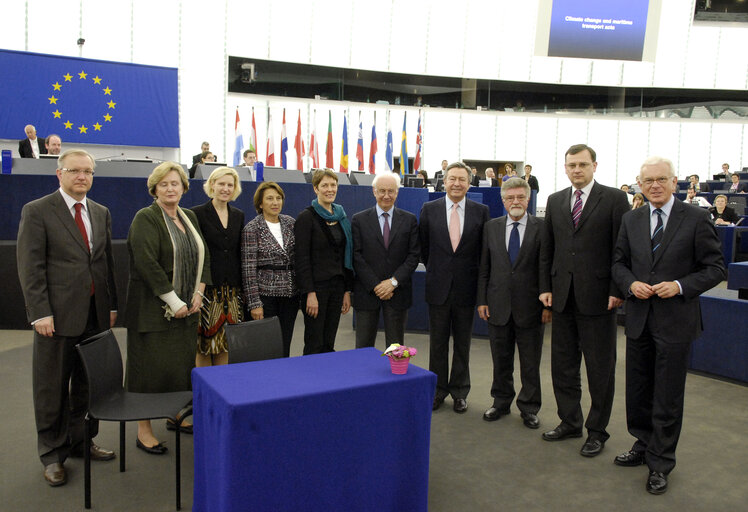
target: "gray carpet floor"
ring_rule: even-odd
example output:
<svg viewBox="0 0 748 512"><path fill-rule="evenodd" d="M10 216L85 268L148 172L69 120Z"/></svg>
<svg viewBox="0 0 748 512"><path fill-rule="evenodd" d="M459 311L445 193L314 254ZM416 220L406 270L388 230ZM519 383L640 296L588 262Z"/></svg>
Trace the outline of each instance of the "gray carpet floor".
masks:
<svg viewBox="0 0 748 512"><path fill-rule="evenodd" d="M491 357L487 339L474 338L471 353L472 390L468 398L469 410L461 416L453 412L451 398L432 418L429 490L429 510L434 512L511 511L517 510L542 511L728 511L745 510L748 493L745 464L748 454L744 441L748 419L748 386L690 373L687 380L685 418L677 455L679 464L671 475L667 494L653 497L645 491L647 467L623 468L613 465L613 456L630 448L632 439L626 430L624 407L624 336L619 327L616 397L609 429L611 437L601 455L591 460L578 455L584 438L551 443L543 441L540 434L558 424L550 378L550 329L547 329L541 370L544 405L540 412L541 428L533 431L524 427L517 411L491 424L482 420L483 411L490 406ZM0 511L63 511L83 510L83 460L68 459L68 485L53 489L45 483L37 455L31 391L31 331L0 331L0 382L3 416L0 426L2 453L0 468ZM102 511L168 511L174 509L174 453L159 458L135 449L135 424L127 425L127 472L119 474L117 462L93 462L93 508ZM191 437L183 436L183 510L192 509L193 454ZM407 334L407 342L420 350L413 364L428 367L428 335ZM354 348L350 314L342 319L335 348L342 350ZM102 422L97 444L114 449L118 446L118 425ZM303 321L298 318L291 355L300 355L302 347ZM160 421L155 426L156 435L171 445L173 436ZM126 337L124 329L115 330L122 346ZM583 383L584 411L590 406ZM378 347L384 348L383 334L379 333Z"/></svg>

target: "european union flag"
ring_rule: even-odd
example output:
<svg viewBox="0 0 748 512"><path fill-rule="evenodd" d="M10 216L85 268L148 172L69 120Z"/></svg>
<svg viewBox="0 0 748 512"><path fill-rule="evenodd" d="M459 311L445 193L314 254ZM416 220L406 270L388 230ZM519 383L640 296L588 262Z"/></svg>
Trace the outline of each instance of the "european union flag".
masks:
<svg viewBox="0 0 748 512"><path fill-rule="evenodd" d="M68 57L0 50L0 112L0 139L22 139L24 125L33 124L42 138L51 133L58 133L64 142L138 146L179 147L178 86L178 69Z"/></svg>

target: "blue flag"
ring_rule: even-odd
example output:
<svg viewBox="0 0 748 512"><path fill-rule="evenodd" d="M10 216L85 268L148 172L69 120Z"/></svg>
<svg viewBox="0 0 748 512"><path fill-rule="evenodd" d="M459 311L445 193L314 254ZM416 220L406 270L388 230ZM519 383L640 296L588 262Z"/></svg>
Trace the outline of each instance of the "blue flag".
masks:
<svg viewBox="0 0 748 512"><path fill-rule="evenodd" d="M164 147L179 147L178 82L177 69L12 51L0 50L0 103L0 139L23 139L23 127L29 123L35 126L39 135L43 137L51 133L59 133L64 143L101 144Z"/></svg>

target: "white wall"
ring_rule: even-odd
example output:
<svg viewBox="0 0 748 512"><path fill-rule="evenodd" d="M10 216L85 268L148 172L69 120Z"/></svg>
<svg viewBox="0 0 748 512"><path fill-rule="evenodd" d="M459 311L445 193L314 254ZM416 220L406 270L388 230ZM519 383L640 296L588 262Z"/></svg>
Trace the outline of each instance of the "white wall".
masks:
<svg viewBox="0 0 748 512"><path fill-rule="evenodd" d="M230 159L234 148L234 111L239 108L247 141L251 110L254 105L261 159L265 157L268 108L273 116L276 149L280 147L281 110L286 107L290 162L294 163L293 144L299 110L307 146L314 109L323 162L328 110L332 111L335 166L339 161L343 111L349 115L349 163L354 167L359 110L364 124L365 156L367 160L373 111L377 111L378 168L383 169L386 109L370 104L307 101L226 93L227 55L387 71L521 81L593 85L747 90L748 84L748 28L691 25L692 1L662 0L656 62L643 63L536 57L534 49L538 1L482 0L415 2L408 0L352 0L346 4L331 0L269 0L206 2L195 0L9 0L2 4L3 29L0 33L0 48L78 56L77 37L86 37L82 57L179 67L181 162L198 152L201 140L209 140L222 161ZM562 168L563 152L570 143L587 142L599 151L598 180L612 185L632 180L643 158L655 152L674 159L680 175L694 171L705 177L727 160L733 168L748 165L748 134L742 121L639 119L610 117L526 114L423 109L424 167L433 173L442 159L489 158L531 162L541 183L541 198L567 184ZM395 152L398 156L403 114L407 109L409 155L415 154L416 108L390 107Z"/></svg>

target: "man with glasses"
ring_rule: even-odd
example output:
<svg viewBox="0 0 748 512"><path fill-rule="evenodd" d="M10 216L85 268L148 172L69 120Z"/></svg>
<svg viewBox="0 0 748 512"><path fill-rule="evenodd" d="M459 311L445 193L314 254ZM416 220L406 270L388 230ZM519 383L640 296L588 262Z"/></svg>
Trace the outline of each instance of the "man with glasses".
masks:
<svg viewBox="0 0 748 512"><path fill-rule="evenodd" d="M626 294L626 417L628 430L636 440L631 450L615 457L614 463L621 466L647 465L649 469L646 490L653 494L661 494L667 491L667 477L675 465L675 451L682 424L685 383L689 360L691 343L702 332L699 295L720 283L726 276L719 238L707 211L690 207L673 196L677 179L672 162L662 157L650 157L642 165L638 181L650 205L624 214L615 252L612 273L615 281Z"/></svg>
<svg viewBox="0 0 748 512"><path fill-rule="evenodd" d="M539 302L539 295L550 291L550 255L548 251L547 234L543 221L527 213L531 189L524 179L515 177L507 180L501 190L501 195L507 215L487 222L484 227L477 296L478 315L487 322L493 365L493 380L491 390L493 405L482 415L485 421L495 421L510 413L510 406L516 395L513 380L515 344L519 352L520 372L522 387L516 401L524 425L532 430L539 427L538 412L541 406L540 364L545 323L551 320L551 311Z"/></svg>
<svg viewBox="0 0 748 512"><path fill-rule="evenodd" d="M353 305L356 311L356 348L373 347L376 339L380 310L383 314L385 334L385 348L393 343L403 344L408 310L412 304L412 292L411 277L418 264L420 255L417 218L412 213L395 207L400 181L397 173L377 174L373 182L373 192L376 202L375 206L355 214L352 219L352 229L354 250L353 261L355 275Z"/></svg>
<svg viewBox="0 0 748 512"><path fill-rule="evenodd" d="M548 198L545 219L552 254L551 285L552 293L542 293L540 297L546 307L553 307L551 362L553 387L561 424L542 435L547 442L582 437L583 417L581 405L581 383L580 368L582 355L585 361L591 405L585 424L589 435L580 452L582 456L593 457L601 452L609 435L606 430L611 413L615 386L614 380L616 357L616 310L623 302L623 295L611 278L610 267L622 215L630 208L625 193L619 189L601 185L592 179L597 168L596 154L593 149L583 144L570 146L565 155L565 170L572 186L553 194Z"/></svg>
<svg viewBox="0 0 748 512"><path fill-rule="evenodd" d="M88 401L88 388L82 364L75 350L77 343L114 325L117 307L111 244L111 217L108 209L85 197L92 185L95 163L93 156L82 150L68 150L59 157L57 175L61 188L51 194L26 204L22 211L17 240L17 265L28 318L34 329L32 376L34 406L38 438L38 452L43 465L45 480L52 486L64 485L67 480L63 463L68 456L82 457L84 445L84 422ZM114 458L114 453L91 443L92 460L109 460ZM92 438L97 434L98 423L92 422Z"/></svg>

